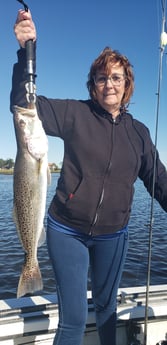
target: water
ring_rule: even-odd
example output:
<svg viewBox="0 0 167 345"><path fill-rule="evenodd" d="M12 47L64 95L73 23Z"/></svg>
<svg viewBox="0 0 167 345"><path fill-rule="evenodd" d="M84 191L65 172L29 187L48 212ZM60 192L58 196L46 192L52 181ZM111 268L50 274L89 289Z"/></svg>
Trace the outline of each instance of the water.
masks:
<svg viewBox="0 0 167 345"><path fill-rule="evenodd" d="M0 299L14 297L16 297L17 286L24 258L24 254L18 238L14 222L12 217L13 199L13 175L0 175L0 251ZM129 248L127 257L121 282L121 287L134 286L138 286L145 285L147 280L148 245L149 235L149 231L148 227L150 208L150 198L141 181L138 180L135 185L135 193L130 223L129 224ZM154 221L153 232L152 251L151 274L150 284L167 284L167 257L166 253L167 233L167 214L162 210L157 202L154 203ZM44 283L44 290L39 294L55 293L55 283L51 264L48 255L46 245L44 245L37 251ZM58 174L52 174L52 180L51 184L48 188L47 199L47 208L55 192L58 176Z"/></svg>

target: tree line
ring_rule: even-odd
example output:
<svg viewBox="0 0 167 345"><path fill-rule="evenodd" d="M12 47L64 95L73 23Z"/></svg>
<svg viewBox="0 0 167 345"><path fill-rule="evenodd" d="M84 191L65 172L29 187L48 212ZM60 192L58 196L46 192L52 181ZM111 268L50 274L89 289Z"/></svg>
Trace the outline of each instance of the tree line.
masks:
<svg viewBox="0 0 167 345"><path fill-rule="evenodd" d="M6 159L5 160L1 158L0 161L0 169L9 169L9 170L14 168L14 164L15 164L14 160L10 158ZM61 166L62 166L62 162L61 162L58 167L58 165L55 163L49 163L49 167L51 172L54 172L61 169L60 168L59 166Z"/></svg>
<svg viewBox="0 0 167 345"><path fill-rule="evenodd" d="M12 169L14 166L14 160L10 158L6 159L5 160L1 158L0 161L0 169Z"/></svg>

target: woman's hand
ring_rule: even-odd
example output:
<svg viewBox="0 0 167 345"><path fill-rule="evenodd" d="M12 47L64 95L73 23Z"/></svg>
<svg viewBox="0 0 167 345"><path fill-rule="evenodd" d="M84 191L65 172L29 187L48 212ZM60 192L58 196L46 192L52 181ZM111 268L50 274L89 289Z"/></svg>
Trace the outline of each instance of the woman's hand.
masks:
<svg viewBox="0 0 167 345"><path fill-rule="evenodd" d="M31 40L36 41L36 30L35 25L33 21L31 15L31 13L28 9L28 12L27 12L23 10L19 10L15 25L14 26L14 32L19 43L22 48L26 47L25 46L25 42L31 39Z"/></svg>

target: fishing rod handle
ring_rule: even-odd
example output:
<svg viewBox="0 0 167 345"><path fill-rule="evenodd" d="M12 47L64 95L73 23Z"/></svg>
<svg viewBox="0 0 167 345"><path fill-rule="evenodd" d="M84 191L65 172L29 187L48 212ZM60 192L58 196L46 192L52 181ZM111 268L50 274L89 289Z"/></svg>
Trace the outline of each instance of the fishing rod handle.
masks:
<svg viewBox="0 0 167 345"><path fill-rule="evenodd" d="M25 42L26 55L27 69L27 78L26 89L27 93L26 96L28 104L34 104L36 101L36 94L35 79L36 75L34 69L35 60L34 43L32 39L31 39Z"/></svg>
<svg viewBox="0 0 167 345"><path fill-rule="evenodd" d="M26 53L27 67L27 73L30 74L35 75L34 70L35 55L34 52L34 43L32 39L31 39L25 42Z"/></svg>

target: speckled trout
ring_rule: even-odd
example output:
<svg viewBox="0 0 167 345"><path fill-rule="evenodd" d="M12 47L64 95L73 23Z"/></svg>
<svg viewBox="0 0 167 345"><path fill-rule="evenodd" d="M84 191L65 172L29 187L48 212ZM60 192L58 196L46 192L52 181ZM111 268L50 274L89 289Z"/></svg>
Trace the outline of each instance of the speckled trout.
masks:
<svg viewBox="0 0 167 345"><path fill-rule="evenodd" d="M19 282L17 293L17 297L21 297L28 293L32 293L43 288L43 284L37 256L37 248L45 242L45 230L43 225L45 213L47 187L50 177L48 166L47 154L48 148L48 141L35 107L32 109L28 109L14 106L13 112L14 116L14 123L17 146L17 152L14 170L14 219L21 243L25 252L25 260Z"/></svg>

